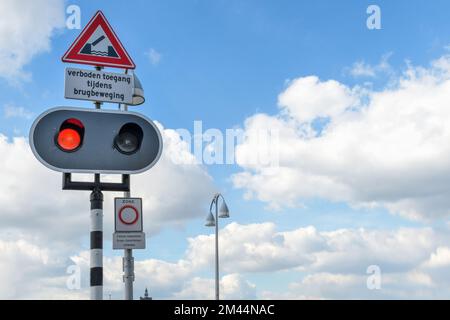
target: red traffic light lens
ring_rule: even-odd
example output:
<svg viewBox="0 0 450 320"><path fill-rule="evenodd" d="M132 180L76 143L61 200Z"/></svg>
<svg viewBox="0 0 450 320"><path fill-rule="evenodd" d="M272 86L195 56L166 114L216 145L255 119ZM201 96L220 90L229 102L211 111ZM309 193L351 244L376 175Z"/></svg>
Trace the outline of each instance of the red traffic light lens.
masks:
<svg viewBox="0 0 450 320"><path fill-rule="evenodd" d="M84 133L84 125L77 119L71 118L64 121L61 125L58 133L55 139L57 146L63 151L67 152L71 152L77 150L81 145L83 141Z"/></svg>
<svg viewBox="0 0 450 320"><path fill-rule="evenodd" d="M81 143L81 139L80 135L76 130L68 128L66 128L59 132L57 140L59 146L65 151L72 151L79 147Z"/></svg>

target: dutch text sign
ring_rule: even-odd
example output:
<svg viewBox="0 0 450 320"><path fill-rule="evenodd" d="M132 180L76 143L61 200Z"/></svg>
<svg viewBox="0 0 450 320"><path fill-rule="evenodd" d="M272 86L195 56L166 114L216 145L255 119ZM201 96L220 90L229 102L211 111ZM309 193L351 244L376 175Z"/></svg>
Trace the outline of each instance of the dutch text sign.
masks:
<svg viewBox="0 0 450 320"><path fill-rule="evenodd" d="M92 70L87 70L72 68L66 68L65 73L65 98L70 99L97 101L114 103L131 104L134 84L134 79L133 75L116 73L111 73Z"/></svg>

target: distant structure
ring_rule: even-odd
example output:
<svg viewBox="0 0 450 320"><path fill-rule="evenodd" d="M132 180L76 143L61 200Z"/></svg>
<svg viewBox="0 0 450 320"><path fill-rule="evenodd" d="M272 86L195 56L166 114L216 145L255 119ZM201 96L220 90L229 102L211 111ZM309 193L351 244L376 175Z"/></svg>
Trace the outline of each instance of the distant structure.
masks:
<svg viewBox="0 0 450 320"><path fill-rule="evenodd" d="M140 300L152 300L152 297L149 297L147 287L145 290L144 297L140 297Z"/></svg>

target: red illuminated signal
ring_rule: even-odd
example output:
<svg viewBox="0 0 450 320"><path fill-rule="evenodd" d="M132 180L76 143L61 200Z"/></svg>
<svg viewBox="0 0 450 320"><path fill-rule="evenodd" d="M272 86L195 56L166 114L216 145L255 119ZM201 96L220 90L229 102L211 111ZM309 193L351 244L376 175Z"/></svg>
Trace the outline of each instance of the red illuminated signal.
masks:
<svg viewBox="0 0 450 320"><path fill-rule="evenodd" d="M81 142L81 138L79 133L76 130L67 128L59 132L57 141L59 146L65 151L72 151L76 149L80 146Z"/></svg>
<svg viewBox="0 0 450 320"><path fill-rule="evenodd" d="M56 138L56 143L59 148L63 151L68 152L72 152L77 150L82 144L84 133L84 127L81 121L77 119L72 118L64 121L61 126Z"/></svg>

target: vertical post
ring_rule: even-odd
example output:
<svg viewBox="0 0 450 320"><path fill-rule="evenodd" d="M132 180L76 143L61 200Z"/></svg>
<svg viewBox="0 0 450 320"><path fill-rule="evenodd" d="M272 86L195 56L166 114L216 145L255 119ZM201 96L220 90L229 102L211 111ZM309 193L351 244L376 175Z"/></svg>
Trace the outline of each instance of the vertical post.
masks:
<svg viewBox="0 0 450 320"><path fill-rule="evenodd" d="M91 246L90 263L90 292L91 300L103 300L103 254L102 250L103 246L103 195L100 188L100 175L95 173L95 183L98 187L93 190L90 197L91 205L91 231L90 242ZM95 100L94 104L96 109L101 109L101 102ZM97 65L94 70L100 71L102 67Z"/></svg>
<svg viewBox="0 0 450 320"><path fill-rule="evenodd" d="M215 240L216 253L215 260L216 258L215 283L215 295L216 300L219 300L219 257L218 230L219 230L218 226L219 222L218 215L218 197L216 197L215 202L215 217L216 221L215 226L216 231Z"/></svg>
<svg viewBox="0 0 450 320"><path fill-rule="evenodd" d="M123 266L123 270L124 274L123 279L125 288L125 292L124 299L127 300L133 300L133 284L135 275L134 274L134 261L132 249L124 249ZM124 111L128 111L128 105L124 103L123 108ZM130 192L124 192L124 197L130 197ZM128 74L128 69L126 69L125 74ZM119 108L120 110L120 103Z"/></svg>
<svg viewBox="0 0 450 320"><path fill-rule="evenodd" d="M133 283L135 275L134 274L134 259L132 253L132 249L124 249L123 266L123 270L124 274L123 279L125 286L125 300L133 300ZM126 197L130 197L130 192L124 192L124 196Z"/></svg>
<svg viewBox="0 0 450 320"><path fill-rule="evenodd" d="M133 292L134 270L134 259L132 253L132 249L124 249L123 267L124 271L124 275L123 277L125 285L125 300L133 300Z"/></svg>
<svg viewBox="0 0 450 320"><path fill-rule="evenodd" d="M90 245L90 294L91 300L103 300L103 251L102 253L103 245L103 194L99 188L95 188L90 195L91 210ZM99 174L95 174L95 179L96 181L100 179Z"/></svg>

